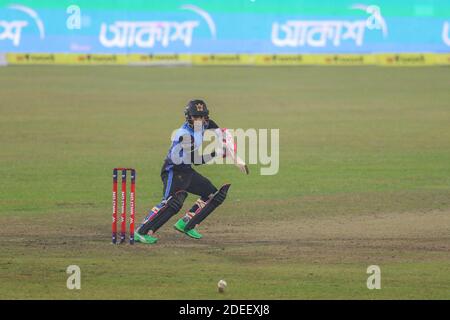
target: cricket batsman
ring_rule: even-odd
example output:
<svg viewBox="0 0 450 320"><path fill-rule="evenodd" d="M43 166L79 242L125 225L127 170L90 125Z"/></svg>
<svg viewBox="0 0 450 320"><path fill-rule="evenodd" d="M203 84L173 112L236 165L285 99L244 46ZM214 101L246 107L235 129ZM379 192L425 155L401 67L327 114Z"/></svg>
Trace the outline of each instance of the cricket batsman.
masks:
<svg viewBox="0 0 450 320"><path fill-rule="evenodd" d="M215 122L209 118L209 111L204 100L191 100L185 108L185 122L172 137L172 143L163 164L161 171L161 177L163 184L163 200L152 209L135 232L135 241L150 244L154 244L159 239L155 237L155 232L165 224L169 219L180 211L187 196L191 193L199 197L185 215L175 223L174 228L179 231L195 239L201 239L202 235L195 228L214 211L226 198L230 184L225 184L218 190L209 179L200 174L192 168L192 164L197 165L205 164L215 157L225 157L227 153L225 146L217 149L210 154L204 155L199 154L199 149L202 144L205 130L221 130ZM235 165L248 175L248 168L243 162Z"/></svg>

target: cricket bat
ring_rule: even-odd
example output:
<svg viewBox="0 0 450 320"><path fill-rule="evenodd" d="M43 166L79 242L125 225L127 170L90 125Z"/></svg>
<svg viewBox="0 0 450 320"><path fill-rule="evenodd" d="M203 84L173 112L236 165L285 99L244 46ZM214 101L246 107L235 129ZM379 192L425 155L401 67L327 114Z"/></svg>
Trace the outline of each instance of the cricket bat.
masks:
<svg viewBox="0 0 450 320"><path fill-rule="evenodd" d="M237 155L237 146L232 135L231 134L226 128L221 128L221 133L223 145L225 146L226 153L226 157L231 157L229 158L233 159L233 163L238 167L240 171L248 175L249 171L248 167L244 161Z"/></svg>

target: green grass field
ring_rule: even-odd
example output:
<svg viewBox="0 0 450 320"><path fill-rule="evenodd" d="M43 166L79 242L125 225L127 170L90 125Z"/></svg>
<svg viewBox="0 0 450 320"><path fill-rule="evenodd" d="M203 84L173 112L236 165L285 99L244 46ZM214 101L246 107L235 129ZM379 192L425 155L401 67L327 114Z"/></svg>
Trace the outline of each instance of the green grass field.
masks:
<svg viewBox="0 0 450 320"><path fill-rule="evenodd" d="M450 68L313 67L277 68L226 67L169 68L104 67L0 67L0 178L0 299L395 299L450 299ZM175 217L160 230L158 245L113 246L110 242L111 203L111 169L117 165L137 168L137 207L139 222L161 196L160 166L169 146L169 134L183 123L183 106L193 97L203 97L210 106L211 116L224 128L280 128L280 172L275 176L260 176L258 165L250 165L250 176L243 175L233 166L204 166L197 168L218 186L227 181L233 183L226 202L203 223L200 230L205 236L198 242L172 230ZM66 268L74 264L81 268L81 290L68 290ZM368 290L366 268L377 264L381 269L381 290ZM220 278L229 282L226 294L218 294L215 285ZM187 209L196 198L191 195L184 204Z"/></svg>

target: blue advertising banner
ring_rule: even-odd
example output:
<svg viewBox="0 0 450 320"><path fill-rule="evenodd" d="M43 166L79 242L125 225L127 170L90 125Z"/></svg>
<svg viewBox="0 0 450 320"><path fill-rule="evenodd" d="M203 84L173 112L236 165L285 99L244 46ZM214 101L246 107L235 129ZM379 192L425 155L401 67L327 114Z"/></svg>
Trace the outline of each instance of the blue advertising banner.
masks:
<svg viewBox="0 0 450 320"><path fill-rule="evenodd" d="M259 0L201 1L63 1L36 0L12 1L0 0L0 53L112 53L117 54L140 53L254 53L276 54L291 53L381 53L403 52L408 53L422 52L445 53L450 52L450 1L407 1L371 1L364 4L358 1L292 1Z"/></svg>

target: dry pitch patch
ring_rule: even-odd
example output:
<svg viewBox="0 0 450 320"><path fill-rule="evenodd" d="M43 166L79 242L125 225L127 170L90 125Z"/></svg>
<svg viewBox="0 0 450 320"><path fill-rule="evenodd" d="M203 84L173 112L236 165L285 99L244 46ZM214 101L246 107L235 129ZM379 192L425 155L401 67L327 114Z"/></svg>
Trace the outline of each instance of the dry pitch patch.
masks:
<svg viewBox="0 0 450 320"><path fill-rule="evenodd" d="M228 277L231 288L226 298L296 299L343 298L449 298L448 276L450 261L450 211L446 209L388 212L330 215L309 215L293 210L278 221L271 221L270 216L256 221L244 218L242 224L229 216L236 206L230 205L214 216L202 228L205 238L199 241L191 239L170 228L171 222L160 231L160 242L155 246L137 244L133 247L125 245L119 247L109 244L109 227L99 213L86 220L86 214L48 214L34 221L31 228L28 219L16 217L1 218L0 278L8 285L0 293L2 298L145 298L183 298L183 292L193 298L224 298L213 294L214 280L223 275ZM84 275L84 290L75 294L64 288L66 276L65 267L73 263L81 265ZM364 286L366 277L365 268L373 264L379 265L385 272L381 293L373 296ZM196 286L181 291L176 283L184 283L183 278L196 282ZM124 288L141 292L138 296L122 292ZM153 284L151 294L147 283ZM70 218L71 225L63 225Z"/></svg>

